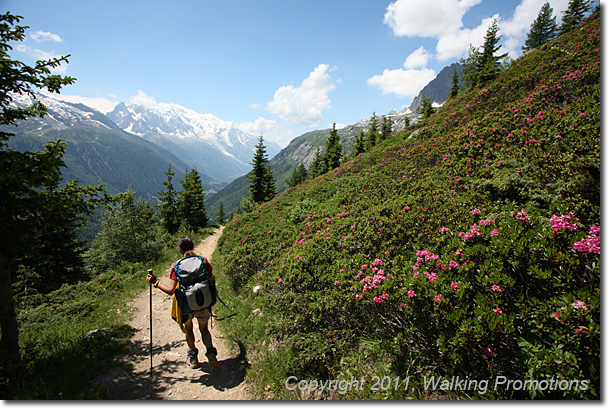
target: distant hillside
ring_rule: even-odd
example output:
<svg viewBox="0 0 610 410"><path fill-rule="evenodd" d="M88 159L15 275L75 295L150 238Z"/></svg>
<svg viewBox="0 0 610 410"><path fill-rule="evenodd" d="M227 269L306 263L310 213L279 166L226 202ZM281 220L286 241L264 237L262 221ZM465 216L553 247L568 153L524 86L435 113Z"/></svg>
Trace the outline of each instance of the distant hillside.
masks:
<svg viewBox="0 0 610 410"><path fill-rule="evenodd" d="M154 203L157 192L163 189L162 182L166 180L165 172L170 162L175 169L176 177L183 176L188 165L175 156L162 148L137 136L123 131L105 116L97 111L81 104L66 103L38 94L37 98L48 107L48 115L43 118L32 118L19 123L17 127L2 128L15 134L9 141L11 147L23 151L39 150L47 141L60 139L68 144L64 160L67 166L62 173L65 180L79 179L80 184L85 185L104 184L109 194L115 194L131 188L138 195ZM213 189L219 184L202 174L202 180L207 189ZM16 99L16 103L22 105L30 104L31 99Z"/></svg>
<svg viewBox="0 0 610 410"><path fill-rule="evenodd" d="M517 59L491 83L446 102L438 112L326 174L307 181L227 223L213 260L223 271L223 286L234 291L234 305L242 310L227 326L227 335L249 354L248 378L261 397L279 399L307 399L524 400L599 400L601 396L601 24L599 11L571 31ZM298 391L299 381L366 380L366 387L322 392ZM454 389L446 386L460 380L474 381L476 386Z"/></svg>

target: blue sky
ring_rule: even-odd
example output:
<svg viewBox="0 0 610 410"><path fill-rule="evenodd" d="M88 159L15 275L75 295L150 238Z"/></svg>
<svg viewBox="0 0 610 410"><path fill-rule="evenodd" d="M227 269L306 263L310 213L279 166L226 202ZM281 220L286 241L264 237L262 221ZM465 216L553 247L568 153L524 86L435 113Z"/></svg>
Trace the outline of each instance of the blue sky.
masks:
<svg viewBox="0 0 610 410"><path fill-rule="evenodd" d="M30 26L25 41L14 45L12 57L31 64L37 59L70 54L69 64L61 67L60 72L77 78L76 84L63 88L62 99L87 103L105 113L117 102L148 104L173 103L238 124L243 130L285 146L293 138L311 130L351 124L371 116L374 111L380 115L410 105L414 96L443 68L466 55L469 44L480 45L493 17L499 18L504 51L518 58L526 34L545 0L290 0L235 0L231 1L185 0L164 1L0 0L0 12L10 11L25 18L19 24ZM549 0L559 22L569 0Z"/></svg>

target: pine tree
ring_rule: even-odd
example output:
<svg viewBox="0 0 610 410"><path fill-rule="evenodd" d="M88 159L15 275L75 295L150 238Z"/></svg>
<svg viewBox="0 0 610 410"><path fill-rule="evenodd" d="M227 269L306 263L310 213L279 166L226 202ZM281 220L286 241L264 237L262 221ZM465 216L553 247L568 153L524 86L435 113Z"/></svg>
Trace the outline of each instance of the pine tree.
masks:
<svg viewBox="0 0 610 410"><path fill-rule="evenodd" d="M265 175L265 183L264 188L265 196L264 202L269 201L274 198L277 194L275 182L270 164L267 163Z"/></svg>
<svg viewBox="0 0 610 410"><path fill-rule="evenodd" d="M382 120L382 127L381 132L379 136L379 140L381 141L391 136L392 132L392 122L390 118L388 117L383 117Z"/></svg>
<svg viewBox="0 0 610 410"><path fill-rule="evenodd" d="M310 165L309 170L309 176L310 178L314 178L324 173L324 169L323 158L320 152L320 151L319 147L314 154L314 158Z"/></svg>
<svg viewBox="0 0 610 410"><path fill-rule="evenodd" d="M186 172L185 177L180 180L182 187L182 191L180 192L177 205L179 221L184 222L190 227L194 229L205 228L209 222L205 211L205 195L200 176L196 168L191 170Z"/></svg>
<svg viewBox="0 0 610 410"><path fill-rule="evenodd" d="M226 217L225 215L223 202L221 202L219 206L219 209L216 216L216 222L218 225L222 225L225 223Z"/></svg>
<svg viewBox="0 0 610 410"><path fill-rule="evenodd" d="M452 87L449 94L448 99L449 100L453 99L454 98L458 95L459 91L459 76L457 72L458 71L454 69L452 79Z"/></svg>
<svg viewBox="0 0 610 410"><path fill-rule="evenodd" d="M255 203L262 203L272 198L275 194L275 182L270 168L263 137L260 136L253 159L251 163L253 167L249 174L247 176L251 197Z"/></svg>
<svg viewBox="0 0 610 410"><path fill-rule="evenodd" d="M555 36L557 29L556 19L553 15L553 10L547 1L540 10L537 17L532 24L528 33L525 45L521 48L525 51L533 49L542 45L555 38Z"/></svg>
<svg viewBox="0 0 610 410"><path fill-rule="evenodd" d="M405 116L404 123L404 127L405 129L409 127L410 125L410 120L408 116L406 114Z"/></svg>
<svg viewBox="0 0 610 410"><path fill-rule="evenodd" d="M423 95L421 105L419 111L422 115L423 118L425 119L431 116L435 111L431 101L427 96Z"/></svg>
<svg viewBox="0 0 610 410"><path fill-rule="evenodd" d="M508 53L500 55L495 54L502 47L497 45L501 38L499 34L499 28L497 20L495 18L486 33L481 52L471 44L467 57L459 61L464 67L462 74L462 82L467 90L482 86L495 79L504 68L503 60L507 59Z"/></svg>
<svg viewBox="0 0 610 410"><path fill-rule="evenodd" d="M68 275L79 271L82 266L81 250L83 245L75 238L84 221L102 201L98 196L105 192L101 186L79 186L75 180L63 185L61 170L65 165L63 158L67 144L60 141L49 142L39 151L21 153L9 147L9 138L15 134L0 130L0 193L0 328L1 338L0 369L7 369L5 361L19 362L19 328L16 318L13 284L21 264L27 270L38 273L42 281L52 286L58 286L73 278ZM46 90L52 93L59 93L62 87L73 83L75 78L49 74L50 70L68 62L68 56L37 61L33 67L10 58L11 44L25 40L26 26L16 26L22 18L8 12L0 15L0 125L16 126L18 121L47 114L47 108L37 100L29 107L23 108L11 107L11 93L26 95L36 98L35 90ZM49 269L39 265L48 263ZM46 273L58 276L45 277Z"/></svg>
<svg viewBox="0 0 610 410"><path fill-rule="evenodd" d="M340 138L336 129L336 124L333 124L333 127L328 138L326 142L326 152L324 156L324 162L325 172L327 172L338 167L340 163L342 152L342 148L340 144Z"/></svg>
<svg viewBox="0 0 610 410"><path fill-rule="evenodd" d="M287 185L290 189L300 184L305 181L308 177L307 171L302 162L298 167L295 168L292 174L290 179L288 180Z"/></svg>
<svg viewBox="0 0 610 410"><path fill-rule="evenodd" d="M481 55L481 59L478 63L478 73L479 71L478 81L479 85L484 85L495 79L502 70L502 60L508 56L508 53L497 56L495 53L501 48L501 45L497 45L501 38L499 34L499 28L497 20L495 18L487 31Z"/></svg>
<svg viewBox="0 0 610 410"><path fill-rule="evenodd" d="M158 193L159 197L158 199L160 204L158 207L163 226L170 234L174 234L177 230L180 223L178 219L177 206L177 196L178 194L174 187L172 180L175 175L170 164L165 174L167 175L167 180L162 183L167 189Z"/></svg>
<svg viewBox="0 0 610 410"><path fill-rule="evenodd" d="M378 139L378 124L375 112L373 112L373 114L370 120L370 126L368 131L366 135L366 149L369 150L374 147L377 143Z"/></svg>
<svg viewBox="0 0 610 410"><path fill-rule="evenodd" d="M560 28L560 34L564 34L571 30L583 21L586 14L590 9L591 5L591 0L571 0L568 5L568 9L563 12L562 24Z"/></svg>
<svg viewBox="0 0 610 410"><path fill-rule="evenodd" d="M360 154L365 152L366 149L365 144L365 135L363 130L361 130L359 134L356 136L354 145L352 146L353 148L353 152L352 156L355 158L356 157Z"/></svg>

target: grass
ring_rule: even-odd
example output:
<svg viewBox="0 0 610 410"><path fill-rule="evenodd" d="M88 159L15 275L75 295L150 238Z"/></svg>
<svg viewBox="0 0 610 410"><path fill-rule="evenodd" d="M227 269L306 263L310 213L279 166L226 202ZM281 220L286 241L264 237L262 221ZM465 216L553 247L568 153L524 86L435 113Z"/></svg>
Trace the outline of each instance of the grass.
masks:
<svg viewBox="0 0 610 410"><path fill-rule="evenodd" d="M3 363L0 379L1 396L5 399L24 400L85 400L108 399L106 391L91 384L93 380L112 366L114 359L127 350L130 338L135 331L127 324L132 314L126 304L149 287L145 279L148 268L161 273L177 258L174 244L169 244L164 255L156 264L128 264L105 273L89 281L70 285L66 284L45 296L37 305L23 309L18 312L22 358L20 363L11 362ZM97 329L111 329L99 336L86 338L87 333ZM211 233L211 229L206 229L192 239L197 243Z"/></svg>

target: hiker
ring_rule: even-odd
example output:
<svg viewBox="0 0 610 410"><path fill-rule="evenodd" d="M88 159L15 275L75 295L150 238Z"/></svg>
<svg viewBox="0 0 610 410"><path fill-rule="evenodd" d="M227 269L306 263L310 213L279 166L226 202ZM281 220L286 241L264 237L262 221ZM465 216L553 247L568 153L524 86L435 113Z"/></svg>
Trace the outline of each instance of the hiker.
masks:
<svg viewBox="0 0 610 410"><path fill-rule="evenodd" d="M185 327L182 328L186 335L186 340L188 347L187 360L193 369L199 366L198 355L198 350L195 345L195 338L193 328L193 317L197 318L203 342L207 349L206 354L212 373L216 372L220 369L220 365L216 357L217 351L213 345L211 335L208 329L208 322L211 315L211 309L209 308L194 311L187 306L181 306L181 314L179 315L182 319L177 322ZM152 283L154 287L159 289L171 296L176 293L176 289L179 285L179 282L175 267L181 260L176 262L172 265L169 278L170 282L167 286L159 281L153 273L149 273L146 278L148 282ZM177 240L177 248L184 258L192 256L199 256L193 251L194 247L192 239L188 237L182 237ZM206 257L202 257L206 267L208 277L213 280L212 267Z"/></svg>

